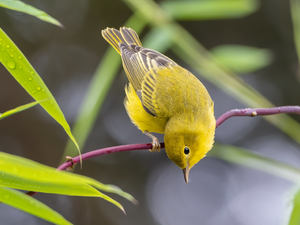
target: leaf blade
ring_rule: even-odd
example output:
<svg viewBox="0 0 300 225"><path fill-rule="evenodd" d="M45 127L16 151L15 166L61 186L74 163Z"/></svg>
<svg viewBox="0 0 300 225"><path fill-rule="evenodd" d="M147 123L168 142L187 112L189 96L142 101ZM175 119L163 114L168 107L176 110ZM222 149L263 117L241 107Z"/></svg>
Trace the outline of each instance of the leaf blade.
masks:
<svg viewBox="0 0 300 225"><path fill-rule="evenodd" d="M273 56L270 51L266 49L262 49L248 46L236 45L221 45L217 46L210 50L212 54L219 63L232 71L236 73L250 73L260 69L267 66L272 63Z"/></svg>
<svg viewBox="0 0 300 225"><path fill-rule="evenodd" d="M293 208L291 213L289 223L287 224L292 225L299 225L300 221L300 189L299 189L294 196L293 203Z"/></svg>
<svg viewBox="0 0 300 225"><path fill-rule="evenodd" d="M68 195L75 196L79 196L100 197L114 204L123 211L124 211L123 207L119 203L108 196L98 191L90 185L92 183L98 187L102 187L105 192L105 188L110 189L110 186L107 186L95 180L79 175L70 173L63 171L59 171L54 168L46 166L28 159L6 153L0 152L0 185L12 188L23 190ZM89 183L86 181L89 180Z"/></svg>
<svg viewBox="0 0 300 225"><path fill-rule="evenodd" d="M13 109L7 111L1 114L0 112L0 120L19 112L23 111L32 107L36 105L41 103L42 102L47 100L46 98L45 100L37 101L26 104Z"/></svg>
<svg viewBox="0 0 300 225"><path fill-rule="evenodd" d="M270 158L253 153L245 149L239 147L228 145L215 144L213 148L208 155L222 159L227 161L233 163L259 170L293 182L298 183L300 176L300 169L296 168L292 166L278 161Z"/></svg>
<svg viewBox="0 0 300 225"><path fill-rule="evenodd" d="M28 213L41 218L45 220L56 224L63 225L71 225L71 223L69 222L62 216L58 213L39 201L27 195L15 190L3 187L0 186L0 201L8 205Z"/></svg>
<svg viewBox="0 0 300 225"><path fill-rule="evenodd" d="M237 18L244 17L258 10L259 6L259 2L255 0L205 0L201 1L164 1L161 5L164 10L175 19L180 20L209 20L218 19Z"/></svg>
<svg viewBox="0 0 300 225"><path fill-rule="evenodd" d="M0 0L0 8L2 5L2 7L13 10L25 13L36 17L39 19L44 21L58 26L63 28L64 27L60 22L49 15L45 12L23 2L18 0Z"/></svg>
<svg viewBox="0 0 300 225"><path fill-rule="evenodd" d="M79 147L70 129L70 127L65 118L59 106L50 91L47 87L44 82L29 62L24 55L14 43L6 34L0 27L0 61L17 81L36 101L40 101L45 99L49 99L49 101L41 102L41 105L51 117L55 119L64 129L77 148L80 155Z"/></svg>

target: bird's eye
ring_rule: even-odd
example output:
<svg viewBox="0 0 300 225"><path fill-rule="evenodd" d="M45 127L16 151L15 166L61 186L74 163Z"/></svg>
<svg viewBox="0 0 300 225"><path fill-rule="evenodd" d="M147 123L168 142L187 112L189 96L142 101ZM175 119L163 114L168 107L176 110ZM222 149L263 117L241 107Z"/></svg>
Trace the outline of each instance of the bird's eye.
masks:
<svg viewBox="0 0 300 225"><path fill-rule="evenodd" d="M184 154L187 155L190 153L190 149L187 147L185 147L184 150Z"/></svg>

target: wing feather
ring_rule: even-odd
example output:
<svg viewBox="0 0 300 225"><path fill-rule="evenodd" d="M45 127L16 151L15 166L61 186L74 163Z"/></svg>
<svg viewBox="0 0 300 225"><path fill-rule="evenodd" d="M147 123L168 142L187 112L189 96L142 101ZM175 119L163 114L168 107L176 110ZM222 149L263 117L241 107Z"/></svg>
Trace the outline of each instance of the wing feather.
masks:
<svg viewBox="0 0 300 225"><path fill-rule="evenodd" d="M157 116L156 110L154 93L156 89L156 72L157 70L172 66L177 66L177 64L173 61L164 55L154 50L143 48L139 38L135 31L130 28L121 27L119 31L112 28L108 28L102 31L102 34L106 41L114 47L121 55L124 69L129 80L141 101L144 108L146 112L153 116Z"/></svg>

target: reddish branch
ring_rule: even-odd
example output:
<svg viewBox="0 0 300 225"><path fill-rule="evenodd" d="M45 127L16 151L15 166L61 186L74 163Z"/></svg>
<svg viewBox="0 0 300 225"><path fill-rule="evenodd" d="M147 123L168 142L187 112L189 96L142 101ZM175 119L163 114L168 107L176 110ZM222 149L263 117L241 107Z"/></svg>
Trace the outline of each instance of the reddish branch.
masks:
<svg viewBox="0 0 300 225"><path fill-rule="evenodd" d="M262 108L252 109L248 108L244 109L234 109L227 112L222 115L217 119L216 124L216 128L220 126L223 122L232 117L237 116L250 116L248 117L260 116L271 115L285 113L289 113L300 114L300 106L280 106L282 107L268 108Z"/></svg>
<svg viewBox="0 0 300 225"><path fill-rule="evenodd" d="M231 110L225 113L219 117L216 121L216 128L220 126L223 122L232 117L237 116L250 116L248 117L260 116L271 115L285 113L289 113L300 114L300 106L281 106L283 107L267 108L262 108L252 109L248 108L244 109L237 109ZM81 155L83 161L87 159L95 157L112 153L130 151L137 150L141 150L152 149L152 143L148 143L146 144L138 144L124 145L112 147L104 148L88 152ZM64 170L72 166L80 161L80 157L78 156L67 161L57 168L57 170ZM37 192L28 192L27 194L31 196ZM164 148L164 143L161 143L161 148Z"/></svg>
<svg viewBox="0 0 300 225"><path fill-rule="evenodd" d="M152 144L150 143L146 144L138 144L124 145L111 147L103 148L101 149L88 152L81 155L83 161L87 159L92 158L98 156L104 155L112 153L128 151L139 150L152 149ZM73 164L80 162L80 157L78 156L76 157L74 157L73 160L69 160L57 168L59 170L64 170L68 168L73 166ZM161 148L164 148L164 143L161 143Z"/></svg>
<svg viewBox="0 0 300 225"><path fill-rule="evenodd" d="M267 108L262 108L252 109L248 108L244 109L237 109L231 110L225 113L219 117L216 121L216 128L220 126L223 122L232 117L237 116L250 116L248 117L260 116L271 115L283 113L291 113L300 114L300 106L281 106L283 107ZM118 152L131 151L136 150L151 149L153 144L149 143L147 144L135 144L118 146L105 148L89 152L82 154L82 160L85 160L94 157L108 154ZM80 157L78 156L64 163L56 169L60 170L64 170L68 168L73 166L73 164L80 162ZM161 143L161 148L164 148L164 143Z"/></svg>

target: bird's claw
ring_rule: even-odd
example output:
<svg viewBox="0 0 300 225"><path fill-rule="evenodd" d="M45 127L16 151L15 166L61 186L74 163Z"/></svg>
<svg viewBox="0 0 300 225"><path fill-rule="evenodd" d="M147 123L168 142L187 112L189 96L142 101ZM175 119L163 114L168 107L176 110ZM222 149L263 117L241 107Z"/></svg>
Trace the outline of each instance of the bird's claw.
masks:
<svg viewBox="0 0 300 225"><path fill-rule="evenodd" d="M71 162L71 166L66 169L68 170L72 170L74 165L74 161L72 157L68 156L66 156L67 162L71 161L69 162Z"/></svg>
<svg viewBox="0 0 300 225"><path fill-rule="evenodd" d="M158 139L156 138L155 137L152 141L152 149L149 149L150 152L156 152L154 151L160 152L160 147L161 147Z"/></svg>
<svg viewBox="0 0 300 225"><path fill-rule="evenodd" d="M161 147L158 139L153 135L149 132L148 131L144 131L144 135L145 134L152 139L152 149L149 149L150 152L154 152L156 151L160 152L160 147Z"/></svg>

